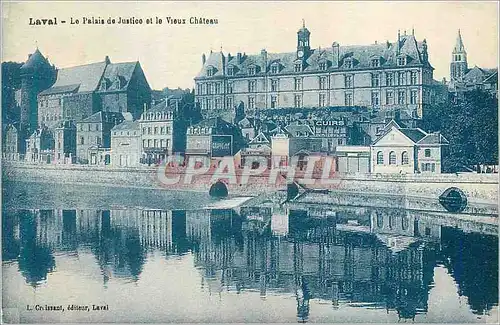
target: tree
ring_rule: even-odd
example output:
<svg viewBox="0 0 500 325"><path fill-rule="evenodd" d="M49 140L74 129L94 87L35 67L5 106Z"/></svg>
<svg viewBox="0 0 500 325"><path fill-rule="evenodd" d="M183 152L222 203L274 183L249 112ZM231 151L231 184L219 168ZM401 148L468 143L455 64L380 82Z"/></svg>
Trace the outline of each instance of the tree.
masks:
<svg viewBox="0 0 500 325"><path fill-rule="evenodd" d="M498 164L498 101L494 96L487 92L480 90L474 90L465 93L462 99L455 102L449 101L441 105L432 107L425 112L423 123L423 128L428 132L441 131L450 143L447 149L447 153L444 159L443 164L444 169L448 171L456 171L460 169L464 166L472 167L478 164Z"/></svg>

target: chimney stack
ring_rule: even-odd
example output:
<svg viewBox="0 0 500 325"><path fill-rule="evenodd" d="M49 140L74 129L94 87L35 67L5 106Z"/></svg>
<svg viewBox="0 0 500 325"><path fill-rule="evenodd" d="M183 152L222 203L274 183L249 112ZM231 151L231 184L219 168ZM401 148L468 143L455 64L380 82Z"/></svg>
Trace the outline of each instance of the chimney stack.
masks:
<svg viewBox="0 0 500 325"><path fill-rule="evenodd" d="M241 64L242 59L242 55L241 52L238 52L237 55L237 63L240 64Z"/></svg>
<svg viewBox="0 0 500 325"><path fill-rule="evenodd" d="M333 42L332 47L332 52L333 56L332 61L332 65L334 68L338 68L339 66L339 45L337 42Z"/></svg>

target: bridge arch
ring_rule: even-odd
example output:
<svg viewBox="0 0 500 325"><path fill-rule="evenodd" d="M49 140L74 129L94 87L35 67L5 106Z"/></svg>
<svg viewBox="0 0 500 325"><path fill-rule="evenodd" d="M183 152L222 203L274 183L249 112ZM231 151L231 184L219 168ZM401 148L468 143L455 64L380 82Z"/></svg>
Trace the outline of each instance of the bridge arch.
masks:
<svg viewBox="0 0 500 325"><path fill-rule="evenodd" d="M213 197L227 197L228 195L228 186L223 181L219 180L218 181L211 185L210 189L209 190L209 195Z"/></svg>

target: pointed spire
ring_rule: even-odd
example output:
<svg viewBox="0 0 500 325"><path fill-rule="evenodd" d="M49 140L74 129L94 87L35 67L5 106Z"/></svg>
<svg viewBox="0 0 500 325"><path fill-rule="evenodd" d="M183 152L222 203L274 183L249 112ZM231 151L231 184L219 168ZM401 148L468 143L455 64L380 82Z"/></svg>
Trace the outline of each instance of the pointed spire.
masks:
<svg viewBox="0 0 500 325"><path fill-rule="evenodd" d="M303 27L304 29L305 27L305 19L302 19Z"/></svg>
<svg viewBox="0 0 500 325"><path fill-rule="evenodd" d="M455 46L454 48L454 52L461 52L465 51L464 45L462 40L461 33L460 29L458 29L458 33Z"/></svg>

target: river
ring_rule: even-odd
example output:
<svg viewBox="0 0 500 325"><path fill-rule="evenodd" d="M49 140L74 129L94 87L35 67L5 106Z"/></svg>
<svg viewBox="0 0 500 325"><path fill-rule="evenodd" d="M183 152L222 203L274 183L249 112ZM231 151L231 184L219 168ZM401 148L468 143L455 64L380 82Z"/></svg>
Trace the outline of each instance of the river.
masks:
<svg viewBox="0 0 500 325"><path fill-rule="evenodd" d="M441 225L418 218L418 213L397 209L339 207L331 208L288 207L270 203L252 206L251 202L231 208L231 201L213 199L202 193L65 185L26 183L9 183L3 187L2 246L3 302L4 321L25 323L88 322L138 322L145 323L168 322L362 322L393 323L407 321L434 323L449 322L498 322L498 236Z"/></svg>

